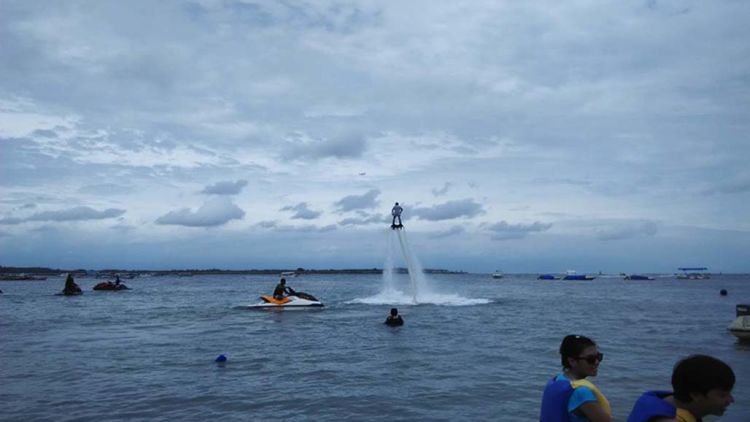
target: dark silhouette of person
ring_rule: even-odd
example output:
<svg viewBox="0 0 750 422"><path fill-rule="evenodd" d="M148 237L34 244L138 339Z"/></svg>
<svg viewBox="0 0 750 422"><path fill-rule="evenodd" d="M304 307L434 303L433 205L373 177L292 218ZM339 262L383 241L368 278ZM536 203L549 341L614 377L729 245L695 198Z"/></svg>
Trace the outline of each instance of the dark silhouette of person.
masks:
<svg viewBox="0 0 750 422"><path fill-rule="evenodd" d="M285 278L281 278L280 281L275 288L273 293L273 297L278 300L279 300L283 299L285 294L290 294L292 293L292 289L286 286L286 282Z"/></svg>
<svg viewBox="0 0 750 422"><path fill-rule="evenodd" d="M398 313L398 312L397 308L391 308L390 313L390 314L386 319L384 323L385 324L389 326L395 327L396 326L401 326L405 323L404 322L402 318Z"/></svg>
<svg viewBox="0 0 750 422"><path fill-rule="evenodd" d="M81 294L82 292L81 288L75 283L73 276L69 273L66 278L65 285L63 290L63 294L66 295Z"/></svg>
<svg viewBox="0 0 750 422"><path fill-rule="evenodd" d="M392 209L392 227L397 227L402 226L401 215L402 211L403 213L403 209L397 201ZM396 219L398 219L398 226L396 223Z"/></svg>

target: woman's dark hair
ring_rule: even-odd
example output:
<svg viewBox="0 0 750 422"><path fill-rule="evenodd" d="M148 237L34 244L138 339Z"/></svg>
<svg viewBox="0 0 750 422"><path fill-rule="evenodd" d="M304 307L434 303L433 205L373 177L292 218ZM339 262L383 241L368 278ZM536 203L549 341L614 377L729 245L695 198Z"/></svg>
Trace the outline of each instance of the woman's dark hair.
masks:
<svg viewBox="0 0 750 422"><path fill-rule="evenodd" d="M568 335L563 340L560 346L561 363L564 368L569 368L570 366L567 359L579 357L583 350L591 346L597 346L594 341L587 337L579 335Z"/></svg>
<svg viewBox="0 0 750 422"><path fill-rule="evenodd" d="M692 402L691 393L706 395L710 390L715 389L726 391L731 391L735 383L735 375L731 368L724 362L716 358L705 355L693 355L679 361L675 366L672 376L672 384L674 392L674 397L683 402Z"/></svg>

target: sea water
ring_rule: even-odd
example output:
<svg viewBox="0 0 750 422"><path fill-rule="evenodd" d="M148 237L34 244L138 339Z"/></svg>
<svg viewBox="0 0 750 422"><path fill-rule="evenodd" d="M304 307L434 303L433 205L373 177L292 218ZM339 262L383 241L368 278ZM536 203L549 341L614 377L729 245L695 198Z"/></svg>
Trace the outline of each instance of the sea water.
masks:
<svg viewBox="0 0 750 422"><path fill-rule="evenodd" d="M386 280L380 275L304 275L287 281L294 289L311 293L327 304L322 310L288 311L248 311L234 306L257 302L258 295L272 292L278 276L238 276L144 277L125 281L133 290L121 292L97 292L90 290L100 279L77 279L85 293L77 297L54 296L64 285L63 277L39 281L0 282L0 398L0 420L181 420L185 421L222 420L475 420L536 421L544 382L559 371L558 343L568 333L592 336L606 356L595 381L611 401L615 419L623 422L638 395L645 389L668 389L672 368L679 358L695 353L711 354L729 363L737 375L733 404L721 421L750 421L750 346L739 343L725 328L734 318L735 304L750 302L750 275L723 275L699 282L665 277L650 281L625 281L618 277L581 281L538 281L534 275L508 275L498 281L487 274L425 274L428 290L414 302L408 274L392 274ZM402 313L406 325L393 329L382 324L393 305ZM222 353L228 358L223 364L213 361Z"/></svg>

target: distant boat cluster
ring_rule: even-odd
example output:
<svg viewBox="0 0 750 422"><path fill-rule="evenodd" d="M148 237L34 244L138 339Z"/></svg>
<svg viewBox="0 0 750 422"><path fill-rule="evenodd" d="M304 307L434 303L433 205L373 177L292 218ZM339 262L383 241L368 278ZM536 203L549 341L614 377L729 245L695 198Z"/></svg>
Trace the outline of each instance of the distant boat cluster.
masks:
<svg viewBox="0 0 750 422"><path fill-rule="evenodd" d="M709 269L705 267L682 267L677 269L681 272L673 274L674 278L678 279L701 280L711 279L710 273L706 272ZM562 274L552 274L550 273L538 275L537 279L542 280L593 280L597 278L597 275L579 274L573 270L569 270ZM650 275L621 273L620 276L625 280L631 280L635 281L644 280L655 280L657 277ZM608 278L612 276L604 276Z"/></svg>

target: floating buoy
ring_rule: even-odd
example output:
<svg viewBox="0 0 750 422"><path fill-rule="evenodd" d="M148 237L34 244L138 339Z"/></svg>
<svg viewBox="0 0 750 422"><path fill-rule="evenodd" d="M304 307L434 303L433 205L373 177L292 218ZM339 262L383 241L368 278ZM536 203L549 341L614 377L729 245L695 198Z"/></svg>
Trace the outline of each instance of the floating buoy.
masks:
<svg viewBox="0 0 750 422"><path fill-rule="evenodd" d="M215 362L220 363L226 362L227 361L227 357L223 354L220 354L215 360Z"/></svg>

